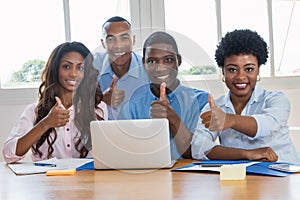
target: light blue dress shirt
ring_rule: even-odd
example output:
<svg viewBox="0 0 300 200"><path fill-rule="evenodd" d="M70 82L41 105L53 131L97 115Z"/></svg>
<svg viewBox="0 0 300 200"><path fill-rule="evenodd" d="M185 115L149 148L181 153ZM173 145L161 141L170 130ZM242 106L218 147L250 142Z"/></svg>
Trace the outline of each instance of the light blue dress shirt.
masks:
<svg viewBox="0 0 300 200"><path fill-rule="evenodd" d="M249 137L237 131L230 128L220 132L211 132L203 126L200 119L198 123L197 129L193 136L192 147L192 156L196 159L209 159L204 155L211 150L214 146L219 145L215 142L218 137L220 145L227 147L246 149L255 149L265 147L270 147L275 151L278 156L278 161L300 162L300 156L293 144L289 134L288 120L290 112L290 104L288 99L282 92L276 91L269 91L261 89L258 85L255 88L249 101L240 115L248 116L252 116L257 122L258 129L255 137ZM225 112L227 113L236 114L230 98L230 92L227 94L215 100L215 104ZM209 104L207 104L203 110L203 112L210 110Z"/></svg>
<svg viewBox="0 0 300 200"><path fill-rule="evenodd" d="M194 133L197 125L198 119L202 109L208 101L208 93L203 91L187 87L179 84L177 88L171 93L167 95L169 101L171 106L191 133ZM128 102L127 106L125 112L129 113L131 119L151 119L150 113L151 103L159 99L152 93L150 88L152 84L148 84L141 87L137 90ZM171 149L172 159L182 158L178 151L175 142L172 138L172 134L170 132Z"/></svg>
<svg viewBox="0 0 300 200"><path fill-rule="evenodd" d="M108 109L108 120L118 119L119 113L124 103L126 103L136 89L140 86L149 83L149 79L146 71L142 64L142 60L141 56L132 51L130 64L129 71L125 74L119 79L118 77L117 81L116 88L125 91L125 97L124 101L120 106L114 107L107 105ZM96 53L94 56L94 65L99 71L99 75L98 79L102 92L104 92L111 85L113 78L114 73L111 67L109 57L107 53Z"/></svg>

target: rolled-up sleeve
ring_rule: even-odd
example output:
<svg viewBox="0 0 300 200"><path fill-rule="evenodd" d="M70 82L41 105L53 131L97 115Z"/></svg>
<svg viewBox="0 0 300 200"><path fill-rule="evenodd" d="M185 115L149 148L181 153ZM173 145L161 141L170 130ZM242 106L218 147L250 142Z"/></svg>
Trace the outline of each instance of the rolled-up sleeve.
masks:
<svg viewBox="0 0 300 200"><path fill-rule="evenodd" d="M257 134L251 139L255 139L261 137L267 136L279 130L284 126L287 126L290 113L290 103L287 97L281 92L275 92L277 93L272 93L267 96L266 97L264 102L263 103L262 108L263 110L261 114L256 114L250 115L256 120L257 124Z"/></svg>
<svg viewBox="0 0 300 200"><path fill-rule="evenodd" d="M199 118L196 130L193 136L191 144L192 157L195 159L203 160L207 160L206 154L215 146L218 145L215 141L217 139L218 135L218 133L216 132L210 132L202 123L202 121L200 117ZM207 111L210 109L208 103L204 108L202 113Z"/></svg>
<svg viewBox="0 0 300 200"><path fill-rule="evenodd" d="M5 142L3 146L2 152L4 158L7 163L11 163L16 162L24 158L26 156L17 156L16 153L16 148L18 140L23 136L31 129L33 128L36 116L35 111L35 104L30 104L24 111L21 116L19 120L12 129L9 136Z"/></svg>

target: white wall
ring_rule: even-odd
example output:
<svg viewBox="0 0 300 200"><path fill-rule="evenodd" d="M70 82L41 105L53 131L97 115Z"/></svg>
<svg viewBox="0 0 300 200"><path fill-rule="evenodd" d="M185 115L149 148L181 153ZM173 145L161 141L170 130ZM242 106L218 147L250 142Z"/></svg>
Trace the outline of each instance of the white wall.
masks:
<svg viewBox="0 0 300 200"><path fill-rule="evenodd" d="M11 129L14 125L20 116L27 105L36 101L37 97L37 89L20 89L6 90L0 89L0 141L1 149L0 158L0 162L3 161L2 150L2 146L9 134Z"/></svg>
<svg viewBox="0 0 300 200"><path fill-rule="evenodd" d="M1 148L4 141L7 137L11 129L27 105L36 101L37 97L37 89L26 89L6 90L0 89L0 125L1 129L0 134L0 142ZM292 127L291 136L300 152L300 102L300 86L298 85L300 81L300 77L291 77L289 78L279 78L275 79L271 78L263 78L259 84L264 88L272 90L280 90L284 92L289 98L291 103L291 115L289 121L289 125ZM225 93L226 89L223 83L219 80L212 81L195 81L183 82L183 84L208 91L216 98ZM1 151L0 157L0 161L3 161L2 153Z"/></svg>

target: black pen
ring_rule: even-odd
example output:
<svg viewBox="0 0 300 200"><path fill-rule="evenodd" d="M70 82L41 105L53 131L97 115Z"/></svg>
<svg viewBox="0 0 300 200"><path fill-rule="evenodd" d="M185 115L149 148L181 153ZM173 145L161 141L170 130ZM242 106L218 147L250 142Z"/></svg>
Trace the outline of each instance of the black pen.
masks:
<svg viewBox="0 0 300 200"><path fill-rule="evenodd" d="M34 163L35 166L39 166L50 167L56 167L56 164L44 163Z"/></svg>
<svg viewBox="0 0 300 200"><path fill-rule="evenodd" d="M221 164L200 164L201 167L220 167L223 165Z"/></svg>

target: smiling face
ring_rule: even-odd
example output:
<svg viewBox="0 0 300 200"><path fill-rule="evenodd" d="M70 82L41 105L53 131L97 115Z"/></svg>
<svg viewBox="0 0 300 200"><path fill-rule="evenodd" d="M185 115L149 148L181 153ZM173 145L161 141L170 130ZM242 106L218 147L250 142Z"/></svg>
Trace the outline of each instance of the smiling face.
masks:
<svg viewBox="0 0 300 200"><path fill-rule="evenodd" d="M64 92L73 92L79 85L84 76L84 69L83 62L84 64L84 59L80 53L76 52L71 52L67 53L61 58L58 69L58 73L59 83Z"/></svg>
<svg viewBox="0 0 300 200"><path fill-rule="evenodd" d="M120 77L126 73L128 71L131 59L132 46L134 45L134 36L132 37L129 26L126 22L122 21L120 22L112 22L108 23L105 25L105 29L104 40L101 40L104 47L109 55L110 61L114 71L118 77Z"/></svg>
<svg viewBox="0 0 300 200"><path fill-rule="evenodd" d="M230 91L231 95L231 99L242 98L249 100L252 94L252 93L257 81L257 77L259 74L259 70L258 61L256 57L251 54L242 54L238 55L233 55L229 57L227 57L224 61L223 74L225 78L225 82Z"/></svg>
<svg viewBox="0 0 300 200"><path fill-rule="evenodd" d="M147 71L147 73L152 83L153 83L158 86L163 82L167 82L166 83L167 88L173 91L177 86L178 84L177 76L178 72L178 67L181 63L181 57L174 52L174 49L172 45L168 44L151 44L153 45L147 47L145 52L145 56L143 59L143 63Z"/></svg>

